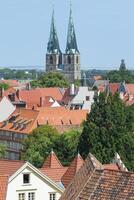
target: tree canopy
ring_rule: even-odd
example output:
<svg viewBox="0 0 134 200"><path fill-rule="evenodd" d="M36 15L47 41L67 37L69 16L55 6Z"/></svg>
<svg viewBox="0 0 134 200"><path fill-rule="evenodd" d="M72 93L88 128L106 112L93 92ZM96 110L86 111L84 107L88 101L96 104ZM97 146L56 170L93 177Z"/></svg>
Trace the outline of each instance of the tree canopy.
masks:
<svg viewBox="0 0 134 200"><path fill-rule="evenodd" d="M41 167L43 163L43 162L51 151L53 149L57 155L62 164L67 165L69 164L77 153L78 152L78 148L77 150L80 134L82 132L74 129L68 131L63 134L59 134L56 129L48 125L44 125L44 126L39 127L34 130L33 131L24 141L24 149L21 155L21 158L24 159L28 161L37 167Z"/></svg>
<svg viewBox="0 0 134 200"><path fill-rule="evenodd" d="M28 136L24 141L24 148L21 156L22 158L23 159L28 161L37 167L40 167L42 164L44 160L48 155L50 151L54 148L54 144L57 139L58 136L59 138L59 135L56 129L48 125L43 125L45 126L41 126L33 130L32 134L28 135Z"/></svg>
<svg viewBox="0 0 134 200"><path fill-rule="evenodd" d="M46 73L40 76L37 80L33 80L31 83L31 86L34 87L62 87L60 88L64 87L68 87L69 85L69 83L64 77L61 73L55 72L48 72L50 73Z"/></svg>
<svg viewBox="0 0 134 200"><path fill-rule="evenodd" d="M0 158L4 158L4 157L6 153L6 146L2 144L0 144Z"/></svg>
<svg viewBox="0 0 134 200"><path fill-rule="evenodd" d="M117 83L125 81L127 83L134 83L134 75L130 72L132 71L127 70L126 65L124 60L122 58L119 70L115 70L111 71L108 73L107 74L107 78L108 78L110 82L119 82Z"/></svg>
<svg viewBox="0 0 134 200"><path fill-rule="evenodd" d="M68 131L63 133L63 135L62 133L58 139L55 144L55 148L54 149L57 154L58 157L63 165L69 165L69 164L77 154L78 152L78 147L79 139L81 134L81 130L73 129L72 129Z"/></svg>
<svg viewBox="0 0 134 200"><path fill-rule="evenodd" d="M1 81L0 85L0 89L4 88L4 90L7 90L9 87L10 86L6 83L2 83Z"/></svg>
<svg viewBox="0 0 134 200"><path fill-rule="evenodd" d="M87 119L84 123L83 127L83 131L80 138L79 145L79 149L82 156L86 158L89 152L93 153L102 163L107 163L111 162L114 156L115 152L118 152L126 165L130 169L134 169L134 112L121 101L118 94L112 95L108 95L104 93L99 94L101 95L96 95L94 101L90 114L87 115Z"/></svg>

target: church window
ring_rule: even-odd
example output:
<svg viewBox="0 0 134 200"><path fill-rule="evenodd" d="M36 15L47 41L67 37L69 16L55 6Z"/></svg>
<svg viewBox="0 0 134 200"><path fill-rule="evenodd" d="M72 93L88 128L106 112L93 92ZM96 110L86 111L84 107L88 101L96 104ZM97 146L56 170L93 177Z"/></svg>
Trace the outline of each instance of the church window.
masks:
<svg viewBox="0 0 134 200"><path fill-rule="evenodd" d="M68 64L71 64L71 58L72 57L68 56Z"/></svg>
<svg viewBox="0 0 134 200"><path fill-rule="evenodd" d="M76 60L77 65L79 62L79 57L77 55Z"/></svg>
<svg viewBox="0 0 134 200"><path fill-rule="evenodd" d="M50 64L53 64L53 58L54 57L50 56Z"/></svg>
<svg viewBox="0 0 134 200"><path fill-rule="evenodd" d="M59 58L58 64L62 64L62 55L60 55Z"/></svg>

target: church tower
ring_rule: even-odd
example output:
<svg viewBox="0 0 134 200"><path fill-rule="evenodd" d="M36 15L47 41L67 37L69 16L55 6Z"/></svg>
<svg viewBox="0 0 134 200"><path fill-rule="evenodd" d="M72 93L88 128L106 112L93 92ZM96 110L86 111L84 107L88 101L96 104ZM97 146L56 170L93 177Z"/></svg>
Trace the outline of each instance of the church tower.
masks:
<svg viewBox="0 0 134 200"><path fill-rule="evenodd" d="M70 5L70 12L69 21L68 30L67 39L66 48L64 56L64 73L66 78L72 82L74 82L74 80L80 80L81 78L80 61L80 53L78 49L77 44L76 38L74 25L72 15L72 9Z"/></svg>
<svg viewBox="0 0 134 200"><path fill-rule="evenodd" d="M50 34L50 35L47 47L46 62L46 72L55 71L57 71L60 67L62 64L62 54L60 49L59 42L56 29L55 25L54 16L54 10L53 10L51 23Z"/></svg>

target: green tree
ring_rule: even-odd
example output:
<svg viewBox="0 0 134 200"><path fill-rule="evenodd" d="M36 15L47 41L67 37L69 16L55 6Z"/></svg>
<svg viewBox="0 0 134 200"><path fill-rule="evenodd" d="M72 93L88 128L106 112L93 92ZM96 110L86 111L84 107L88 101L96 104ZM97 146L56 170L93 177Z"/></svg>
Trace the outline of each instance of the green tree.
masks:
<svg viewBox="0 0 134 200"><path fill-rule="evenodd" d="M59 134L56 129L50 126L46 125L35 129L24 141L24 149L21 155L21 158L28 161L37 167L41 167L44 161L47 157L53 148L54 151L57 155L62 164L67 165L70 163L77 153L78 151L78 145L79 139L81 132L81 130L75 129L70 130L62 134Z"/></svg>
<svg viewBox="0 0 134 200"><path fill-rule="evenodd" d="M62 163L64 165L68 165L76 155L78 152L78 147L79 139L81 134L81 130L76 129L72 129L70 130L66 132L65 132L61 135L60 136L56 142L55 145L54 149L58 157Z"/></svg>
<svg viewBox="0 0 134 200"><path fill-rule="evenodd" d="M121 62L119 70L121 72L125 72L126 70L126 65L124 59L122 59Z"/></svg>
<svg viewBox="0 0 134 200"><path fill-rule="evenodd" d="M119 70L115 70L111 71L108 73L107 72L107 77L110 81L110 82L114 83L112 82L119 82L117 83L125 81L127 83L134 83L134 75L130 72L132 71L127 70L125 63L125 62L122 58L121 63Z"/></svg>
<svg viewBox="0 0 134 200"><path fill-rule="evenodd" d="M69 85L69 83L64 77L61 73L55 72L48 72L50 73L46 73L44 74L36 80L31 82L32 87L62 87L60 88L64 87L68 87Z"/></svg>
<svg viewBox="0 0 134 200"><path fill-rule="evenodd" d="M4 88L4 90L7 90L9 87L10 86L6 83L2 83L1 81L0 85L0 89Z"/></svg>
<svg viewBox="0 0 134 200"><path fill-rule="evenodd" d="M108 95L104 93L101 93L98 97L98 95L95 96L94 103L91 110L90 114L87 115L87 120L84 122L83 131L80 138L79 145L80 153L85 157L86 157L89 151L95 155L102 163L109 163L112 159L114 156L115 152L118 152L129 169L134 169L134 135L134 112L130 111L131 110L127 107L125 105L120 99L118 94L112 95ZM127 154L129 149L129 157ZM126 147L126 145L128 147L128 151Z"/></svg>
<svg viewBox="0 0 134 200"><path fill-rule="evenodd" d="M4 157L6 153L6 146L2 144L0 144L0 158L4 158Z"/></svg>
<svg viewBox="0 0 134 200"><path fill-rule="evenodd" d="M23 151L21 155L21 158L28 161L37 167L40 167L42 164L44 160L48 155L50 151L54 148L54 144L57 139L59 136L59 135L56 129L48 125L43 125L45 126L41 126L33 130L33 132L25 139L23 144L24 146L24 147Z"/></svg>

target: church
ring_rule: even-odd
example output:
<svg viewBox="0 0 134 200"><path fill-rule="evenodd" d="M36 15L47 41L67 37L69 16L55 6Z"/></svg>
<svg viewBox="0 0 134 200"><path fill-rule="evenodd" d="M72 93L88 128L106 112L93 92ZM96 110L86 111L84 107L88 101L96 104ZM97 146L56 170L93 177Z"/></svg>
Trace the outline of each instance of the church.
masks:
<svg viewBox="0 0 134 200"><path fill-rule="evenodd" d="M74 82L76 80L80 80L81 78L80 59L80 53L78 49L75 31L72 15L72 9L70 5L70 12L68 28L67 39L65 53L62 53L61 49L60 48L59 42L56 29L54 17L54 11L53 9L51 24L49 40L47 45L46 62L46 72L53 72L57 71L63 73L66 79L70 81L70 82Z"/></svg>

